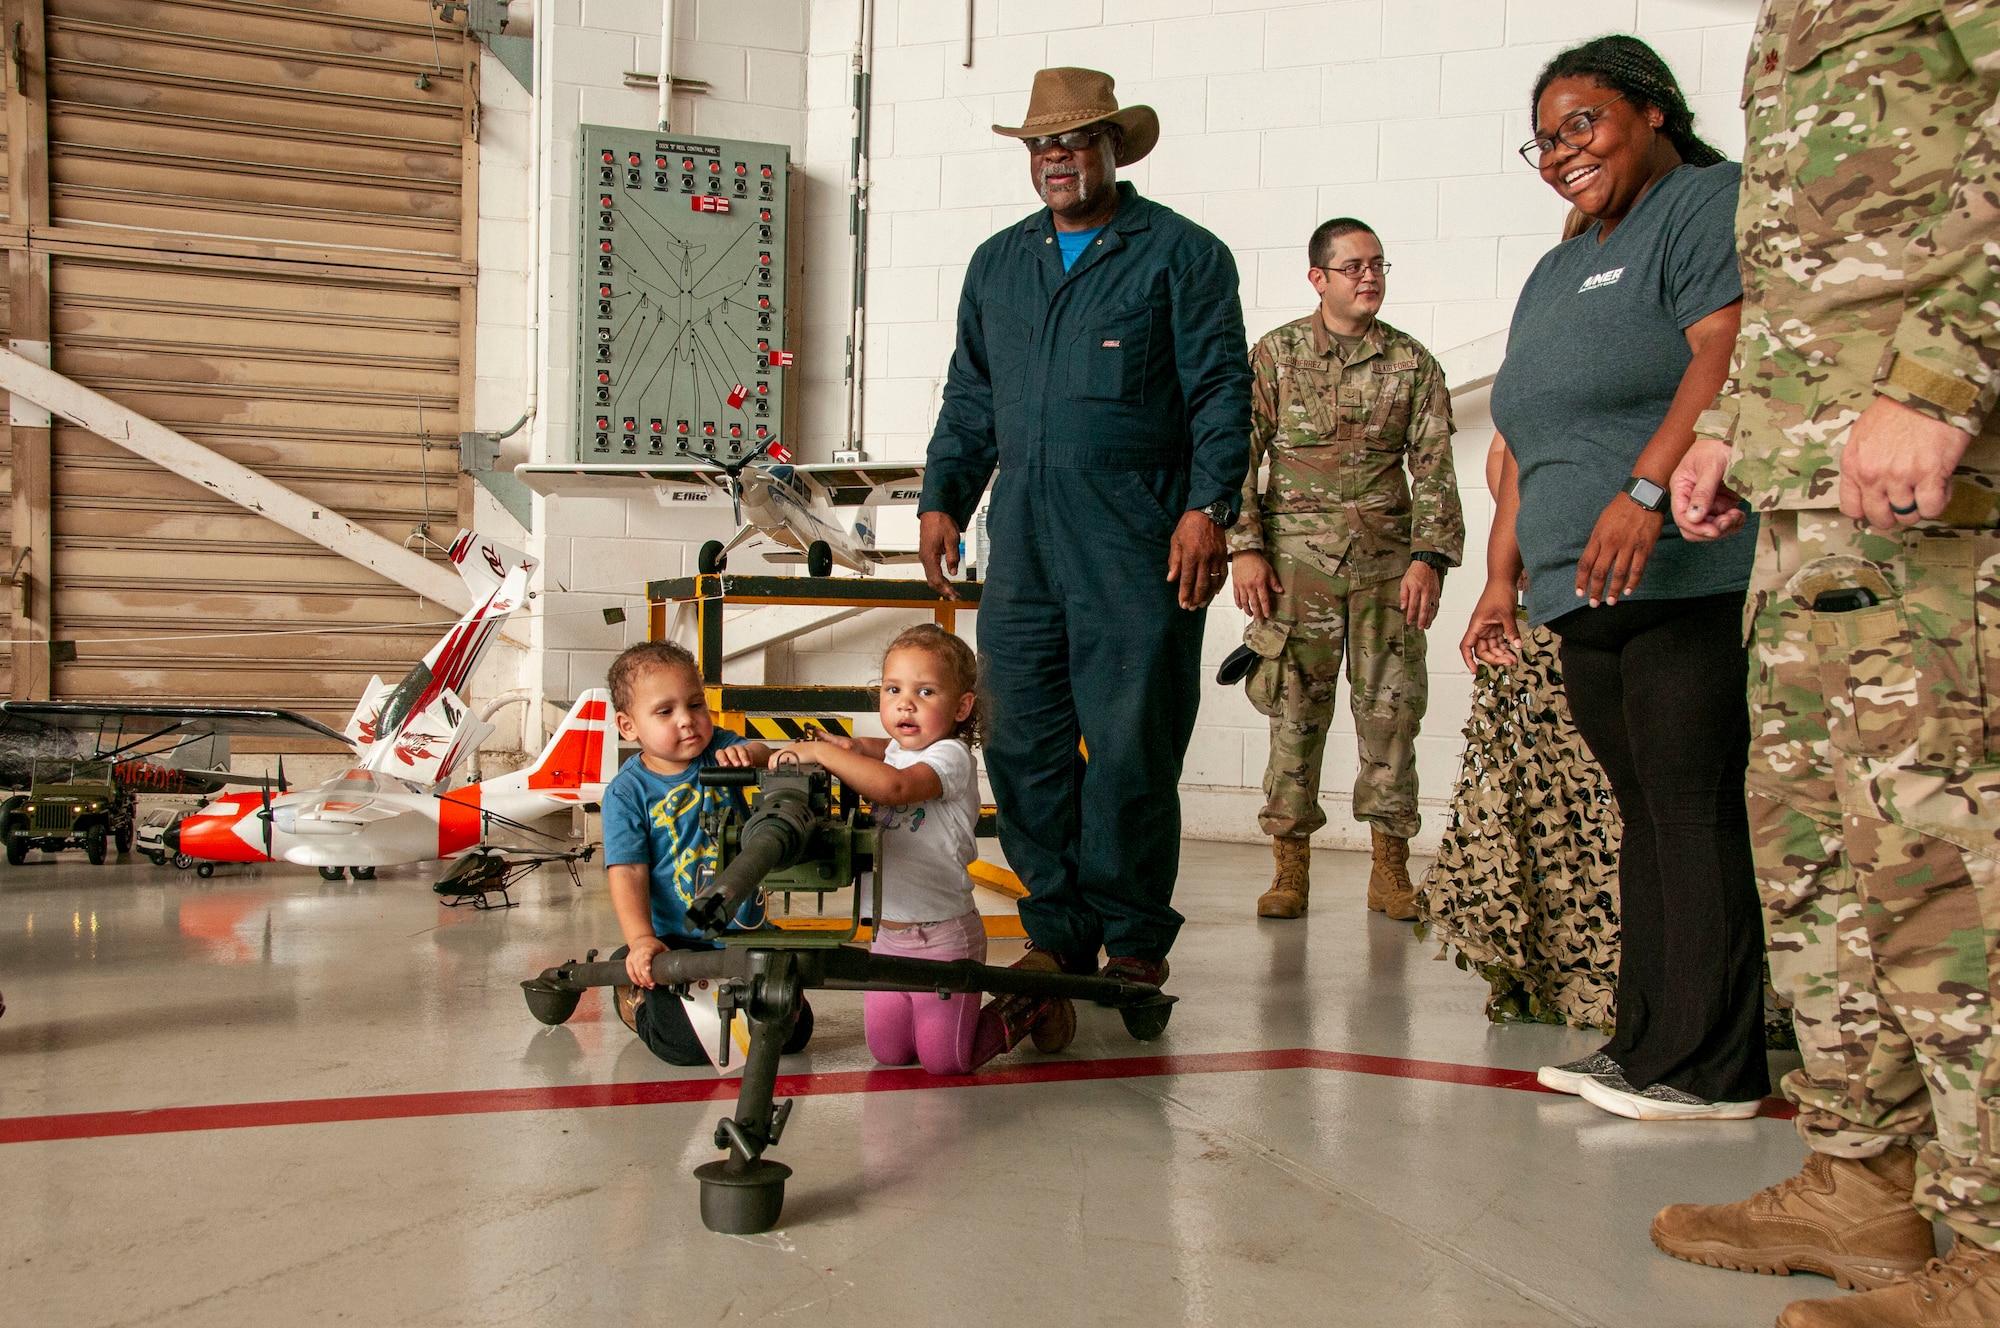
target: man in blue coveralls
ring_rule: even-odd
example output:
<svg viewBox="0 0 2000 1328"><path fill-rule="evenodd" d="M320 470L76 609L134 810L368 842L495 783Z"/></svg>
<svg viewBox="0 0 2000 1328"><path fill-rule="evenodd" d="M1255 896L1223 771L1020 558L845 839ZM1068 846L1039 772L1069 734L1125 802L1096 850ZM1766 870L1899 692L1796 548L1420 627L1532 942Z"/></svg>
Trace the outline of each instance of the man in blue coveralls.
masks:
<svg viewBox="0 0 2000 1328"><path fill-rule="evenodd" d="M1033 948L1024 964L1091 974L1103 949L1106 975L1159 983L1182 918L1171 906L1181 829L1177 784L1198 708L1205 606L1228 577L1225 532L1234 523L1247 463L1251 379L1236 265L1217 237L1115 180L1116 168L1142 159L1158 140L1158 118L1149 106L1119 109L1108 74L1062 67L1037 73L1023 125L994 131L1025 141L1032 184L1047 207L990 238L973 255L962 289L954 354L928 458L920 510L922 555L929 584L949 598L963 529L997 466L987 525L991 546L978 624L984 679L995 711L986 750L1005 852L1030 893L1019 909Z"/></svg>

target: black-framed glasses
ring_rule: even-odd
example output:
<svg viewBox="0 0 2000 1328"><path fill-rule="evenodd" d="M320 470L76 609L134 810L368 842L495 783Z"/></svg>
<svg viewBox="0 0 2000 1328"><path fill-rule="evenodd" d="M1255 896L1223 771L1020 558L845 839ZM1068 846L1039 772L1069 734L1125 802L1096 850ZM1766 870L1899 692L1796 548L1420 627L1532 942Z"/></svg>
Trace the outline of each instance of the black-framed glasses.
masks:
<svg viewBox="0 0 2000 1328"><path fill-rule="evenodd" d="M1527 163L1538 170L1542 160L1560 144L1579 150L1588 147L1593 139L1596 125L1603 111L1610 105L1625 98L1620 92L1597 106L1576 111L1562 120L1554 135L1539 135L1516 149Z"/></svg>
<svg viewBox="0 0 2000 1328"><path fill-rule="evenodd" d="M1100 124L1080 128L1049 136L1031 136L1021 140L1032 155L1041 155L1058 146L1069 152L1075 153L1084 151L1100 138L1114 131L1114 127Z"/></svg>
<svg viewBox="0 0 2000 1328"><path fill-rule="evenodd" d="M1319 266L1319 270L1330 273L1336 273L1351 281L1359 281L1365 273L1381 277L1391 268L1392 264L1379 258L1374 260L1366 261L1357 259L1337 266Z"/></svg>

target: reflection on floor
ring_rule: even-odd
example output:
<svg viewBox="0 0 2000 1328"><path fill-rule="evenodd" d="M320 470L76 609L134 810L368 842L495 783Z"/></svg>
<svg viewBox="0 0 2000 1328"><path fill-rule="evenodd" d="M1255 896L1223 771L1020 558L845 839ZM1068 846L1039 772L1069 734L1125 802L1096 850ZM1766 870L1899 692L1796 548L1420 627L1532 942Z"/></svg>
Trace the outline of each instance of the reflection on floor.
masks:
<svg viewBox="0 0 2000 1328"><path fill-rule="evenodd" d="M857 995L817 993L818 1031L808 1052L785 1063L801 1095L778 1156L795 1168L781 1229L760 1238L716 1237L700 1227L691 1177L732 1089L656 1062L592 995L569 1025L545 1030L527 1017L516 983L545 965L617 941L599 871L579 890L548 872L515 891L522 908L482 913L441 907L416 869L334 884L301 869L224 869L208 881L136 860L92 869L77 855L0 871L0 1177L0 1248L12 1322L30 1324L548 1323L583 1313L608 1323L1055 1324L1765 1325L1789 1299L1838 1293L1822 1278L1767 1279L1683 1265L1651 1250L1645 1223L1662 1202L1729 1199L1794 1172L1801 1148L1782 1120L1646 1126L1528 1088L1522 1070L1584 1053L1597 1038L1557 1028L1488 1026L1479 982L1362 904L1365 855L1317 854L1313 911L1303 923L1257 922L1251 911L1270 859L1252 847L1188 844L1178 902L1189 919L1173 958L1178 1007L1164 1039L1135 1045L1109 1010L1081 1009L1078 1042L1059 1058L1015 1053L979 1086L933 1086L918 1072L870 1075Z"/></svg>

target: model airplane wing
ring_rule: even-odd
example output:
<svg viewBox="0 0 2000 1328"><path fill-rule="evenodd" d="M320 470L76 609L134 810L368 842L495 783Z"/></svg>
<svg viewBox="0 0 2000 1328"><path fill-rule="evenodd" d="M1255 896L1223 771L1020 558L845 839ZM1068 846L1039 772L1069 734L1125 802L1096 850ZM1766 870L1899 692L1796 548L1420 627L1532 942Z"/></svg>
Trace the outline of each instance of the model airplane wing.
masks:
<svg viewBox="0 0 2000 1328"><path fill-rule="evenodd" d="M286 710L188 705L118 705L47 701L0 701L0 736L57 729L86 732L117 740L121 748L160 737L189 738L213 735L324 739L347 744L342 734L315 720Z"/></svg>
<svg viewBox="0 0 2000 1328"><path fill-rule="evenodd" d="M796 464L792 470L806 478L815 489L826 495L826 501L834 507L900 505L915 504L921 497L924 464L920 463Z"/></svg>
<svg viewBox="0 0 2000 1328"><path fill-rule="evenodd" d="M585 464L523 464L515 467L515 474L535 492L553 496L600 497L616 492L646 492L655 494L665 506L680 502L705 502L716 496L727 502L726 473L722 467L703 462L670 463L654 462L647 463Z"/></svg>

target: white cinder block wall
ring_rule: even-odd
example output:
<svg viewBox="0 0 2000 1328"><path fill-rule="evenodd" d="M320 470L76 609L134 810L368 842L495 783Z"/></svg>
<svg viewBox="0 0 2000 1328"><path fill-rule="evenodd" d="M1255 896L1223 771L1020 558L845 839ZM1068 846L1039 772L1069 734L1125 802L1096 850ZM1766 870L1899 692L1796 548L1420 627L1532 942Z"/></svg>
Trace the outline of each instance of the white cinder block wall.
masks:
<svg viewBox="0 0 2000 1328"><path fill-rule="evenodd" d="M1318 220L1355 214L1378 229L1393 267L1385 317L1441 352L1505 327L1522 280L1556 237L1565 209L1513 151L1531 132L1526 100L1538 67L1564 46L1611 31L1647 38L1677 71L1697 110L1699 131L1733 157L1743 146L1736 101L1756 0L975 0L971 66L965 66L965 7L954 0L876 0L865 444L870 460L921 458L935 416L964 268L976 243L1036 207L1019 145L991 134L992 123L1019 123L1035 69L1074 63L1112 72L1122 102L1155 106L1164 132L1152 156L1123 173L1145 194L1208 226L1235 250L1251 337L1310 310L1303 244ZM698 131L788 141L808 172L805 332L794 390L804 392L802 455L825 460L843 431L849 237L845 193L857 0L680 0L678 70L716 84L710 96L687 100ZM549 95L536 110L550 166L544 189L543 405L529 446L557 452L571 425L570 301L575 126L581 121L650 125L654 96L623 90L623 71L657 66L657 0L542 0ZM610 652L644 631L632 596L720 531L640 502L538 503L536 543L548 559L543 585L554 594L536 627L542 685L559 700L599 679ZM1489 507L1482 462L1491 433L1483 392L1458 399L1458 467L1469 530L1467 569L1450 574L1430 650L1432 701L1419 746L1427 841L1434 844L1457 770L1471 686L1455 647L1481 578ZM505 427L520 413L521 384L504 352L490 370L487 343L522 344L525 169L490 164L528 136L493 130L484 149L482 228L516 227L515 240L482 243L480 427ZM1183 800L1189 834L1254 839L1267 727L1236 690L1210 689L1187 762ZM878 614L802 638L769 667L797 682L868 678L896 621ZM1355 764L1352 720L1338 719L1324 772L1328 845L1366 845L1347 808ZM1210 612L1207 656L1211 666L1240 639L1242 617L1221 602ZM914 517L884 520L886 542L914 543ZM603 627L603 605L629 605L624 629ZM497 311L488 321L489 264Z"/></svg>

